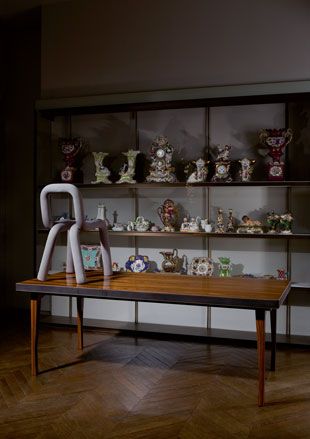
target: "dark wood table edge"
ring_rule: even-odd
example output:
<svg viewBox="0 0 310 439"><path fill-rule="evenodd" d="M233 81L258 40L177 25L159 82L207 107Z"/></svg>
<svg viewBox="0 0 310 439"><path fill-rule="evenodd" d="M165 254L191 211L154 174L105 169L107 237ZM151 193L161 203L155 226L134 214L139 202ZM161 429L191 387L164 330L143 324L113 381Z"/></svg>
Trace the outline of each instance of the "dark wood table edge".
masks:
<svg viewBox="0 0 310 439"><path fill-rule="evenodd" d="M66 286L62 287L50 285L26 284L21 282L16 284L16 291L42 295L46 294L50 295L72 297L78 298L78 297L94 299L99 299L132 301L152 303L161 303L200 306L205 306L220 307L242 309L263 309L267 310L271 309L278 308L283 304L291 288L291 282L287 287L279 299L269 300L271 299L261 300L239 298L241 299L233 298L200 296L196 295L188 296L184 294L176 294L167 292L163 293L137 292L130 292L119 290L108 291L103 289L94 291L92 288L82 287Z"/></svg>

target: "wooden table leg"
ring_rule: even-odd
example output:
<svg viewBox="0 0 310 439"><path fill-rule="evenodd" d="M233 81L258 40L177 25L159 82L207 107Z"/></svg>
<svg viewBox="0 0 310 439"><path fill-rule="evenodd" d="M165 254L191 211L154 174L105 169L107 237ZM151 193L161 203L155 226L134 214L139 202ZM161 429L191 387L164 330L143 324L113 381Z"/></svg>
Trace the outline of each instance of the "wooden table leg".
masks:
<svg viewBox="0 0 310 439"><path fill-rule="evenodd" d="M31 316L31 366L32 376L36 376L38 373L38 347L39 325L39 320L41 300L41 296L39 295L37 296L32 296L30 304Z"/></svg>
<svg viewBox="0 0 310 439"><path fill-rule="evenodd" d="M277 311L276 309L272 309L271 311L270 309L270 313L271 333L271 363L270 367L271 371L275 371L276 355L276 331L277 315Z"/></svg>
<svg viewBox="0 0 310 439"><path fill-rule="evenodd" d="M78 344L78 349L81 350L83 349L83 316L84 298L82 297L77 297L77 324Z"/></svg>
<svg viewBox="0 0 310 439"><path fill-rule="evenodd" d="M259 390L258 395L258 406L264 406L264 398L265 376L265 310L259 309L255 311L256 315L256 323L257 341L258 363L259 378L258 383Z"/></svg>

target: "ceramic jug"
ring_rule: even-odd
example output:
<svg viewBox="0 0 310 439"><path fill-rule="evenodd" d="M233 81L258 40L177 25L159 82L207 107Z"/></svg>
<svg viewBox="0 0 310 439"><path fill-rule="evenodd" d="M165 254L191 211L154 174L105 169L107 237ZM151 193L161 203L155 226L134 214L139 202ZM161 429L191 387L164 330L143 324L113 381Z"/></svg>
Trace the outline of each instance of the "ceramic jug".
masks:
<svg viewBox="0 0 310 439"><path fill-rule="evenodd" d="M162 254L164 258L164 259L162 263L162 268L164 272L174 272L177 270L178 260L178 253L177 249L173 249L173 251L161 251L160 254Z"/></svg>

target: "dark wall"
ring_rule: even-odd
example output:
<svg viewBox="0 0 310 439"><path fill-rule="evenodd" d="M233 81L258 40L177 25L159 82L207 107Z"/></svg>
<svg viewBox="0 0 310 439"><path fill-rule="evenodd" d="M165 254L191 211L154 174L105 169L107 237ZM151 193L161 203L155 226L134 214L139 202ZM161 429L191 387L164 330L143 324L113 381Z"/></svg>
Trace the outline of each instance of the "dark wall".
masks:
<svg viewBox="0 0 310 439"><path fill-rule="evenodd" d="M5 76L4 69L2 68L0 70L0 310L4 309L5 299L4 290L5 278L4 274L5 256L4 246L5 240L5 232L4 227L5 223L4 188L5 162L5 150L4 143L5 145L4 124L4 82ZM0 62L2 67L5 67L4 58L4 47L3 28L0 21Z"/></svg>
<svg viewBox="0 0 310 439"><path fill-rule="evenodd" d="M41 31L40 27L41 13L39 9L35 9L26 13L10 17L2 21L2 45L3 49L1 66L5 66L3 82L4 86L2 96L1 173L1 278L1 293L0 307L7 312L11 309L23 307L25 303L25 299L15 293L15 282L33 275L33 223L34 175L34 153L35 131L34 102L40 95L40 69Z"/></svg>
<svg viewBox="0 0 310 439"><path fill-rule="evenodd" d="M142 0L73 0L43 5L42 13L42 97L76 96L131 91L156 90L205 86L303 80L309 79L310 63L309 51L310 29L310 4L309 0Z"/></svg>

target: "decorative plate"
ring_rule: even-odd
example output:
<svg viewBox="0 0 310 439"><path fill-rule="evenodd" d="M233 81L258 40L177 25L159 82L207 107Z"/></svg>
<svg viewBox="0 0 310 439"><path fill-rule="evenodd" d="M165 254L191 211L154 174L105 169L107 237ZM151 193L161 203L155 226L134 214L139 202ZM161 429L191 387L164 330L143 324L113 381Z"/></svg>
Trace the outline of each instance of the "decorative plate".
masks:
<svg viewBox="0 0 310 439"><path fill-rule="evenodd" d="M138 256L133 255L131 256L130 256L125 265L126 270L129 271L136 273L147 271L149 267L149 259L147 256L137 255Z"/></svg>
<svg viewBox="0 0 310 439"><path fill-rule="evenodd" d="M189 275L206 276L212 276L213 271L214 267L212 259L205 257L197 257L192 259L189 269Z"/></svg>
<svg viewBox="0 0 310 439"><path fill-rule="evenodd" d="M100 246L88 245L81 245L82 258L84 267L87 270L97 269L101 268L101 250Z"/></svg>

